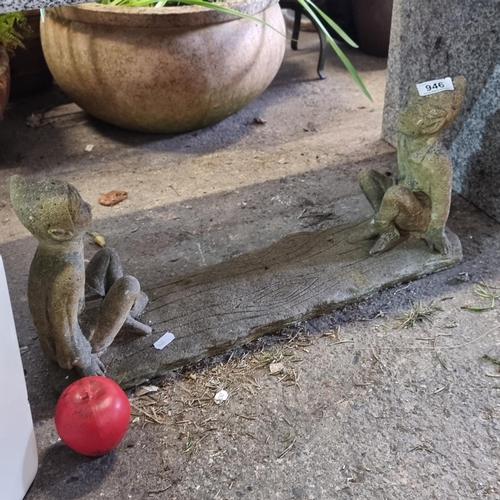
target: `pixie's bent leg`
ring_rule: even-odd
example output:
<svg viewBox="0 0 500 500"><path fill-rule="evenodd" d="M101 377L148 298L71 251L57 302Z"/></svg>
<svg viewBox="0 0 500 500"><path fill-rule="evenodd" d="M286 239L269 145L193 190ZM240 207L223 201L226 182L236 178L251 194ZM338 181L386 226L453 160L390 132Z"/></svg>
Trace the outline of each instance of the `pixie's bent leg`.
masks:
<svg viewBox="0 0 500 500"><path fill-rule="evenodd" d="M400 229L406 231L422 232L426 230L430 220L430 210L421 203L414 193L404 186L397 185L389 188L385 194L379 209L374 218L374 229L380 231L391 225L395 225Z"/></svg>
<svg viewBox="0 0 500 500"><path fill-rule="evenodd" d="M146 335L151 333L151 328L135 320L130 316L130 312L141 292L139 283L137 279L131 276L124 276L115 282L106 295L101 305L96 328L90 340L93 352L99 353L105 350L112 343L116 336L124 325L131 328L139 335Z"/></svg>
<svg viewBox="0 0 500 500"><path fill-rule="evenodd" d="M116 281L123 277L123 273L121 263L118 255L113 249L102 249L93 256L86 268L85 272L86 296L98 295L96 296L104 297Z"/></svg>
<svg viewBox="0 0 500 500"><path fill-rule="evenodd" d="M386 251L395 246L400 241L400 234L399 230L421 232L425 231L430 219L430 212L428 208L424 207L418 199L410 190L403 186L392 186L386 191L379 209L372 222L373 232L379 234L379 238L370 251L372 255Z"/></svg>
<svg viewBox="0 0 500 500"><path fill-rule="evenodd" d="M393 185L393 179L377 171L369 169L366 169L359 172L357 178L362 191L373 208L375 212L378 212L386 191Z"/></svg>

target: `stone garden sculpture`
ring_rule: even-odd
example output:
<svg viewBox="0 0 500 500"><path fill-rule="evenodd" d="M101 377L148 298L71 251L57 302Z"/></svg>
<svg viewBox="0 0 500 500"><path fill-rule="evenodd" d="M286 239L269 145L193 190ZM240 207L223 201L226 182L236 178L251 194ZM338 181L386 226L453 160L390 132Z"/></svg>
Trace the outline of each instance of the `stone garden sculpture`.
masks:
<svg viewBox="0 0 500 500"><path fill-rule="evenodd" d="M148 300L137 279L131 276L124 276L118 256L113 250L101 249L84 269L83 236L89 228L92 216L90 205L83 200L75 187L63 181L51 180L26 180L15 174L10 181L11 200L14 210L21 222L38 240L39 244L30 268L28 286L28 299L30 311L44 352L64 369L76 368L82 376L104 375L104 368L99 358L120 332L125 331L141 336L151 333L151 328L136 319L146 307Z"/></svg>
<svg viewBox="0 0 500 500"><path fill-rule="evenodd" d="M397 166L398 174L395 180L374 170L363 170L358 175L358 181L365 195L376 212L371 222L367 237L379 237L369 252L373 255L389 250L410 234L423 238L430 248L442 254L448 254L449 245L445 232L445 226L448 218L451 198L452 166L447 152L440 139L442 131L454 121L460 110L466 90L466 80L462 75L453 79L453 90L447 90L429 95L419 95L416 86L412 87L408 104L402 111L398 124Z"/></svg>
<svg viewBox="0 0 500 500"><path fill-rule="evenodd" d="M28 294L29 305L42 347L49 357L66 369L74 367L83 375L104 374L103 362L108 375L126 389L172 370L245 344L265 334L357 301L383 288L450 267L460 262L462 255L459 238L445 229L450 207L452 168L447 152L440 139L441 133L459 114L467 82L460 76L452 80L446 79L447 89L430 95L419 95L415 86L398 123L397 180L370 169L359 173L359 184L375 211L372 221L358 221L315 231L291 234L267 247L179 276L169 277L148 287L151 304L145 311L147 299L135 278L123 275L117 254L109 250L100 250L84 269L83 237L91 222L91 211L74 187L64 182L50 180L30 181L14 175L11 180L12 205L20 220L40 242L29 273ZM99 357L117 337L129 339L132 334L142 337L130 342L117 342L106 357ZM412 242L395 246L410 236L424 239L434 252L429 252L425 245ZM144 324L136 320L143 311Z"/></svg>

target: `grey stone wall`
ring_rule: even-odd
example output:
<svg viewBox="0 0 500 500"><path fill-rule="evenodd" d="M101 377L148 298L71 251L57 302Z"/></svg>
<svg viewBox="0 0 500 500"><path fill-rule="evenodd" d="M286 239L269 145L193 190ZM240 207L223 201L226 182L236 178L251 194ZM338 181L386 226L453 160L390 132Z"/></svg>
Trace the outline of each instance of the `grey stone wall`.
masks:
<svg viewBox="0 0 500 500"><path fill-rule="evenodd" d="M399 112L405 101L409 86L422 81L462 74L468 79L468 90L462 113L445 135L454 166L454 190L500 222L500 0L395 0L394 5L382 134L384 139L394 145L396 138L395 126Z"/></svg>
<svg viewBox="0 0 500 500"><path fill-rule="evenodd" d="M17 12L17 11L34 9L45 8L66 4L72 4L81 3L86 0L0 0L0 13L11 12Z"/></svg>

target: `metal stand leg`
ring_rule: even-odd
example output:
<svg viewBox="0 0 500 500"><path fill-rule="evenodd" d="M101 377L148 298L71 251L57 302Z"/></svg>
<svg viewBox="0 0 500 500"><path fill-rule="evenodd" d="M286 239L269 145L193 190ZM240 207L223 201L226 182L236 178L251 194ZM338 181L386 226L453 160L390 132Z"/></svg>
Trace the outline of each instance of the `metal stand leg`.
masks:
<svg viewBox="0 0 500 500"><path fill-rule="evenodd" d="M298 50L298 41L300 30L302 11L301 13L301 8L295 8L294 11L295 14L293 27L292 36L291 46L292 50Z"/></svg>
<svg viewBox="0 0 500 500"><path fill-rule="evenodd" d="M320 51L318 63L317 68L317 72L319 76L320 79L325 79L326 77L325 73L324 72L324 66L326 54L325 49L327 41L325 35L322 31L317 28L320 40Z"/></svg>
<svg viewBox="0 0 500 500"><path fill-rule="evenodd" d="M298 2L291 0L280 0L280 4L282 8L290 9L294 11L294 22L292 32L292 37L291 46L292 50L298 50L298 41L300 30L301 18L304 14L312 23L318 33L320 43L319 56L317 68L317 72L320 79L325 79L324 67L326 54L325 50L327 42L325 35L319 28L317 24L302 7Z"/></svg>

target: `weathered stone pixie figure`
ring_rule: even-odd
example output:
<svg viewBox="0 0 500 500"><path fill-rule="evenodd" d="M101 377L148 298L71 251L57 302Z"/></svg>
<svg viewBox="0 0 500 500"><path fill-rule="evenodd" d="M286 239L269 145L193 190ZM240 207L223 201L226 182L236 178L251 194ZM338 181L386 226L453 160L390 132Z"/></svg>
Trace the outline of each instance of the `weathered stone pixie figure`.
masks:
<svg viewBox="0 0 500 500"><path fill-rule="evenodd" d="M113 341L120 330L126 329L138 335L147 335L152 329L135 319L144 309L147 304L147 297L141 292L139 282L133 276L123 276L119 258L113 250L103 249L94 256L85 271L83 249L83 237L91 222L91 208L72 185L62 181L52 180L31 181L14 174L10 182L11 199L15 213L23 224L40 242L30 268L28 286L28 299L30 311L44 352L64 369L76 368L82 376L104 375L104 369L99 357ZM98 299L97 307L84 309L86 302Z"/></svg>
<svg viewBox="0 0 500 500"><path fill-rule="evenodd" d="M452 166L447 152L440 139L441 132L454 121L460 110L466 90L466 80L462 75L453 79L454 90L448 90L426 96L420 96L415 86L411 88L409 101L401 114L397 127L398 133L397 158L398 174L395 180L374 170L363 170L358 175L358 181L365 195L376 212L370 224L369 237L379 236L369 253L373 255L388 250L396 245L404 235L413 234L424 239L430 248L443 254L449 253L449 245L445 232L451 202Z"/></svg>

